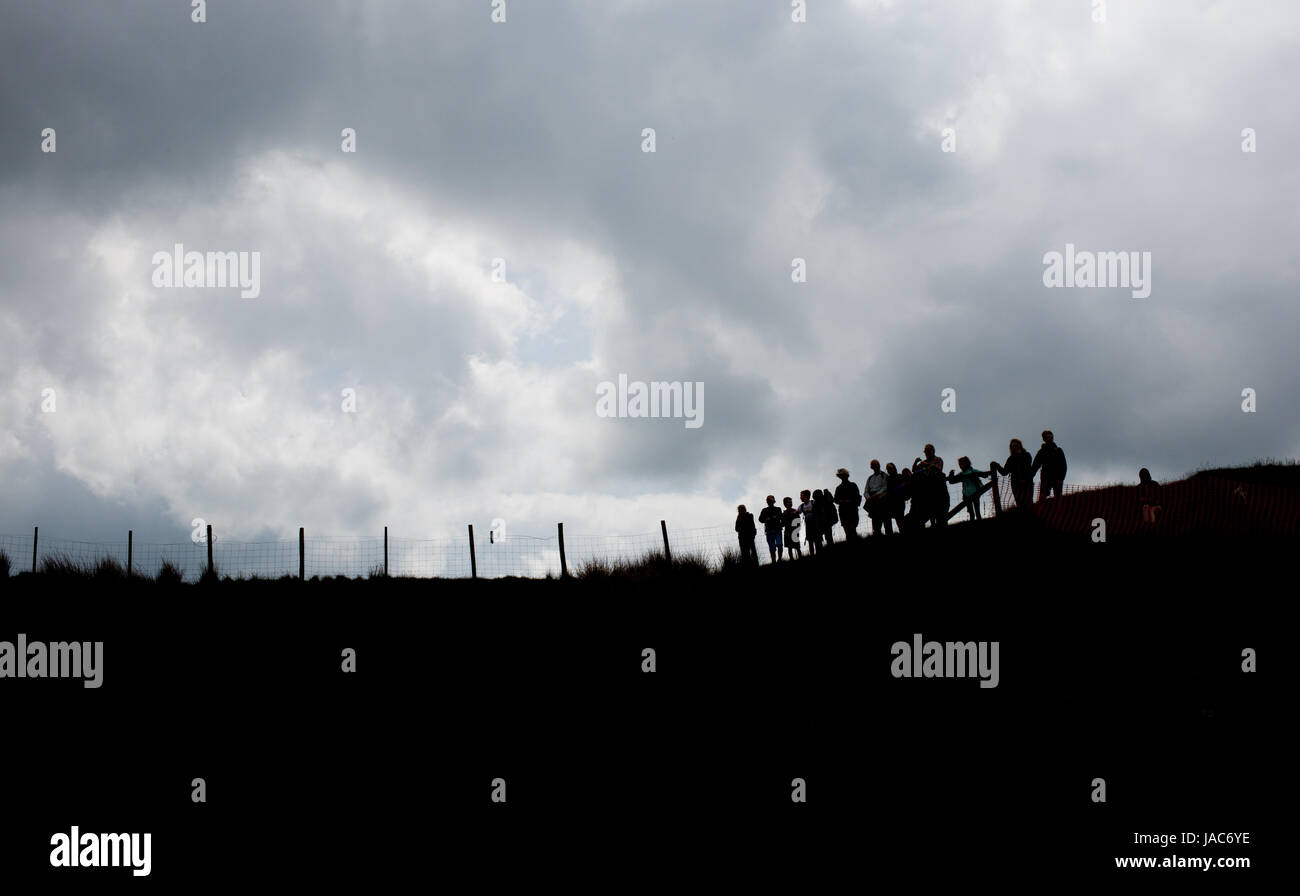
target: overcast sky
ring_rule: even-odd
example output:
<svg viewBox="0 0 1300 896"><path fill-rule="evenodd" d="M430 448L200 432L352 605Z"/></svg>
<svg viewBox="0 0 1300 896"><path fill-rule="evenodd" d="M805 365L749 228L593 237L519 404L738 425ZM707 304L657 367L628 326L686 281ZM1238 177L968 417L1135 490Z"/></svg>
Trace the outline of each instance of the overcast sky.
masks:
<svg viewBox="0 0 1300 896"><path fill-rule="evenodd" d="M735 504L832 484L841 464L861 483L871 457L908 464L930 440L952 468L958 456L1004 460L1012 435L1034 450L1045 426L1068 453L1071 483L1134 481L1140 465L1164 480L1203 466L1300 455L1297 167L1300 3L1110 0L1099 23L1090 0L904 2L807 0L807 23L792 23L789 0L507 0L505 24L491 22L492 0L210 2L202 25L184 1L1 2L0 25L0 532L103 538L185 539L196 516L233 539L350 533L451 534L503 517L514 532L655 532L662 517L677 527L731 525ZM188 250L260 252L261 295L242 299L237 289L155 289L153 256L179 242ZM1045 288L1043 254L1076 247L1152 253L1152 291ZM596 416L597 383L630 379L704 383L703 424ZM1258 411L1242 413L1242 389L1256 389ZM806 259L807 282L792 282L792 259ZM356 129L356 153L342 152L342 129ZM1257 152L1242 152L1243 128L1255 129ZM956 389L956 413L940 409L945 388ZM643 128L655 128L656 152L643 152ZM56 152L42 152L43 129L56 131ZM956 152L943 152L943 128L955 129ZM492 281L493 258L505 259L505 282Z"/></svg>

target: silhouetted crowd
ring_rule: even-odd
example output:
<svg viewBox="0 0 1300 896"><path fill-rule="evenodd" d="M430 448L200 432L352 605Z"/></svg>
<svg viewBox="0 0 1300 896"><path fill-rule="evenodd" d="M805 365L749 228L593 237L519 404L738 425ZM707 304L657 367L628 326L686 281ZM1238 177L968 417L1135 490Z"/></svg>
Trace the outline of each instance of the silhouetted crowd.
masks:
<svg viewBox="0 0 1300 896"><path fill-rule="evenodd" d="M811 556L834 542L834 526L841 525L845 541L858 539L859 509L864 510L871 521L873 534L892 534L945 525L952 511L948 484L961 484L963 505L972 521L980 518L979 498L985 488L979 481L996 473L1007 478L1017 507L1032 505L1034 476L1041 475L1039 501L1061 494L1067 467L1064 451L1055 443L1052 431L1042 432L1042 445L1032 458L1019 439L1010 439L1007 463L992 462L987 470L974 469L969 457L960 457L957 469L944 472L944 463L932 444L925 444L922 455L900 473L893 463L870 462L871 473L860 490L844 467L835 472L841 483L833 489L802 490L798 506L787 496L778 508L775 496L769 494L758 516L772 561L800 556L805 543ZM755 516L741 504L735 525L743 561L758 563Z"/></svg>

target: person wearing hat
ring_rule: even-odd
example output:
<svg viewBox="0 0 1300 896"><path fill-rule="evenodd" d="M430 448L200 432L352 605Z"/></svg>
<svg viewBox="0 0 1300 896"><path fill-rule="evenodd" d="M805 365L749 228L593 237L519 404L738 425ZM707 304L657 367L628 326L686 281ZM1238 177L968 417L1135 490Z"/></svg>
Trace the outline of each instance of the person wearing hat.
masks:
<svg viewBox="0 0 1300 896"><path fill-rule="evenodd" d="M857 486L849 479L850 473L846 468L840 468L835 472L841 483L835 489L834 498L839 510L839 520L844 529L846 539L855 539L859 536L857 532L858 518L858 508L863 499Z"/></svg>

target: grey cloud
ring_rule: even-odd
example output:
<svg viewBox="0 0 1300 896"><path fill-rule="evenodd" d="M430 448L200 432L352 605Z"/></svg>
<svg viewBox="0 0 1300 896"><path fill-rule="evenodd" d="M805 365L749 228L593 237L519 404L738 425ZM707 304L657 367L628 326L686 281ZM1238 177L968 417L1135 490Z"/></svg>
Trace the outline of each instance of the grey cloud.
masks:
<svg viewBox="0 0 1300 896"><path fill-rule="evenodd" d="M488 22L488 4L223 3L209 6L209 24L192 26L185 6L5 4L0 32L0 359L9 404L3 421L27 450L5 469L41 470L51 506L118 520L113 502L130 498L171 526L205 496L255 504L288 524L307 512L334 525L374 526L404 496L413 508L468 495L461 514L493 515L503 493L588 495L625 499L674 492L727 501L754 496L716 494L782 457L826 482L770 484L781 492L827 483L845 462L857 474L871 457L905 463L933 440L946 459L1004 457L1007 439L1051 427L1069 452L1076 481L1149 465L1160 477L1204 465L1297 454L1297 400L1289 338L1297 330L1289 100L1300 11L1270 6L1253 16L1177 4L1118 10L1105 27L1075 5L816 4L806 26L793 26L781 4L512 3L505 27ZM265 298L117 305L111 288L148 290L148 255L183 240L191 249L262 249ZM501 255L531 306L521 329L508 325L513 309L446 271L394 259L391 226L399 214L442 225L466 270ZM1156 291L1144 301L1115 290L1044 290L1041 257L1069 240L1083 248L1152 250ZM691 432L671 420L596 420L594 383L626 371L632 378L704 381L706 426ZM94 469L73 421L65 433L33 415L42 370L92 405L115 399L115 416L96 421L106 442L140 452L138 477L129 462ZM314 195L268 197L249 166L277 164L302 181L284 181L313 194L309 173L348 170L361 218ZM206 470L181 484L148 476L148 467L170 457L174 475L223 431L244 444L237 465ZM567 243L609 263L615 275L589 305L569 294L577 280L595 280L596 269L557 260ZM121 280L89 243L106 232L134 245L137 256ZM328 417L346 385L360 389L363 412L346 432ZM95 480L100 496L72 495L68 470ZM939 390L951 386L959 395L957 416L939 413ZM958 128L959 152L941 153L937 127ZM1241 387L1260 390L1260 413L1239 412ZM1260 131L1260 153L1238 151L1240 128ZM60 132L57 157L39 152L43 126ZM339 129L356 127L360 151L339 152ZM656 127L659 152L638 150L642 127ZM790 283L790 259L805 257L809 282ZM6 526L44 507L6 508ZM363 451L362 477L341 456ZM479 384L469 359L494 373Z"/></svg>

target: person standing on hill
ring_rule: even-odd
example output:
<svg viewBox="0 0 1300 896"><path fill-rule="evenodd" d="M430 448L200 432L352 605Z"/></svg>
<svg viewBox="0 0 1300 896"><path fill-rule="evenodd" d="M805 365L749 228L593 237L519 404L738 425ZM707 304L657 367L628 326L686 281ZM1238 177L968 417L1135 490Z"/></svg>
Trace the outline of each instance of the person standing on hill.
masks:
<svg viewBox="0 0 1300 896"><path fill-rule="evenodd" d="M948 483L960 483L962 488L963 502L967 509L969 519L973 521L981 518L978 495L980 487L979 482L980 478L991 476L990 472L974 470L969 457L963 456L958 461L961 472L950 471L947 479Z"/></svg>
<svg viewBox="0 0 1300 896"><path fill-rule="evenodd" d="M943 468L943 459L936 456L929 462L932 472L934 494L932 512L932 526L946 526L951 505L951 499L945 474Z"/></svg>
<svg viewBox="0 0 1300 896"><path fill-rule="evenodd" d="M1143 522L1152 524L1156 523L1156 518L1161 508L1159 504L1159 483L1152 478L1148 468L1142 468L1139 472L1139 483L1137 491L1138 501L1141 506Z"/></svg>
<svg viewBox="0 0 1300 896"><path fill-rule="evenodd" d="M929 502L930 496L927 483L924 476L920 474L919 467L911 469L905 467L903 473L905 486L904 491L910 502L906 519L906 527L908 531L915 531L924 528L926 521L929 517Z"/></svg>
<svg viewBox="0 0 1300 896"><path fill-rule="evenodd" d="M787 557L802 556L801 547L801 519L799 511L793 507L792 498L787 496L783 499L784 509L782 513L782 520L784 531L784 540Z"/></svg>
<svg viewBox="0 0 1300 896"><path fill-rule="evenodd" d="M838 517L831 489L825 489L820 491L821 497L819 503L819 522L820 532L826 546L833 544L833 528L838 521Z"/></svg>
<svg viewBox="0 0 1300 896"><path fill-rule="evenodd" d="M1063 450L1055 444L1053 434L1049 429L1041 433L1043 443L1035 456L1030 472L1030 480L1041 469L1039 501L1043 501L1054 492L1057 497L1061 496L1063 483L1066 473L1066 459Z"/></svg>
<svg viewBox="0 0 1300 896"><path fill-rule="evenodd" d="M932 527L946 524L950 500L943 468L943 459L936 455L934 445L926 444L923 449L924 458L918 457L913 462L913 511L919 515L920 529L928 519ZM919 507L917 499L918 495L923 496Z"/></svg>
<svg viewBox="0 0 1300 896"><path fill-rule="evenodd" d="M849 479L850 473L846 468L839 468L836 474L842 481L833 494L838 509L840 522L844 529L846 539L852 540L857 538L858 510L862 497L858 487Z"/></svg>
<svg viewBox="0 0 1300 896"><path fill-rule="evenodd" d="M753 514L747 511L745 505L738 505L738 514L735 526L740 548L742 564L749 563L758 566L758 557L755 542L757 532Z"/></svg>
<svg viewBox="0 0 1300 896"><path fill-rule="evenodd" d="M810 551L810 556L815 556L820 540L816 518L816 508L809 490L801 490L801 502L798 508L803 520L804 536Z"/></svg>
<svg viewBox="0 0 1300 896"><path fill-rule="evenodd" d="M886 470L889 490L887 499L888 513L900 535L904 530L905 506L908 495L908 479L911 473L905 467L903 474L899 473L895 465L891 462L886 464Z"/></svg>
<svg viewBox="0 0 1300 896"><path fill-rule="evenodd" d="M1016 508L1027 509L1031 508L1033 491L1033 475L1031 471L1032 461L1019 438L1011 438L1009 445L1010 454L1005 465L1000 465L995 461L991 462L991 470L1009 478Z"/></svg>
<svg viewBox="0 0 1300 896"><path fill-rule="evenodd" d="M870 463L872 471L865 484L866 496L864 504L872 524L873 535L880 535L883 529L885 534L893 534L893 528L889 505L889 477L882 471L878 460L873 459Z"/></svg>
<svg viewBox="0 0 1300 896"><path fill-rule="evenodd" d="M781 511L776 505L775 496L769 495L766 499L767 506L760 513L758 519L764 527L766 540L772 562L777 562L782 555L782 518Z"/></svg>
<svg viewBox="0 0 1300 896"><path fill-rule="evenodd" d="M932 496L931 500L930 517L932 526L946 526L951 502L944 470L944 462L942 457L936 455L934 445L928 444L922 449L930 468Z"/></svg>

